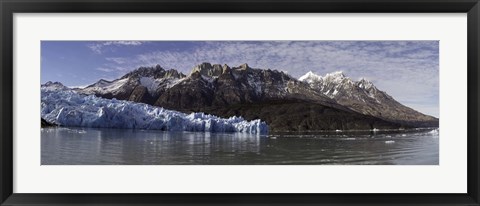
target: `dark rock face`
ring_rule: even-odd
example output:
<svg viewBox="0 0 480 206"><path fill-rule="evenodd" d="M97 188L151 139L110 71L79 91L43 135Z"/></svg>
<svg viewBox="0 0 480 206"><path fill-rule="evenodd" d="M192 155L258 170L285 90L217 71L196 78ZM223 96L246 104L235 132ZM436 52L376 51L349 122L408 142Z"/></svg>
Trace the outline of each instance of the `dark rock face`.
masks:
<svg viewBox="0 0 480 206"><path fill-rule="evenodd" d="M141 85L137 86L136 86L134 90L131 93L128 98L129 101L146 103L148 104L152 104L154 100L153 100L152 96L148 93L148 89L145 87Z"/></svg>
<svg viewBox="0 0 480 206"><path fill-rule="evenodd" d="M251 68L246 64L231 68L227 65L203 63L193 68L188 76L174 70L164 70L161 66L139 68L113 81L102 80L83 89L77 89L79 93L92 94L106 98L113 98L150 104L184 112L204 112L222 117L241 116L249 120L254 119L262 119L268 123L272 131L297 131L365 129L382 128L397 128L415 126L401 121L410 118L403 113L408 109L413 110L398 103L382 109L382 102L395 100L383 92L378 90L374 87L367 88L362 82L349 82L343 78L331 78L336 80L327 84L304 80L300 81L283 72L269 69L265 70ZM345 83L345 88L332 91L340 85L338 81ZM387 118L382 110L393 110ZM358 90L355 95L350 95L351 90ZM418 121L424 122L431 119L425 118ZM375 100L366 98L375 95ZM368 100L367 104L362 102Z"/></svg>
<svg viewBox="0 0 480 206"><path fill-rule="evenodd" d="M213 96L213 93L211 89L209 89L209 82L201 79L200 75L193 73L190 79L185 80L179 84L172 87L160 95L155 104L155 105L178 110L180 109L184 110L204 108L206 106L211 104Z"/></svg>

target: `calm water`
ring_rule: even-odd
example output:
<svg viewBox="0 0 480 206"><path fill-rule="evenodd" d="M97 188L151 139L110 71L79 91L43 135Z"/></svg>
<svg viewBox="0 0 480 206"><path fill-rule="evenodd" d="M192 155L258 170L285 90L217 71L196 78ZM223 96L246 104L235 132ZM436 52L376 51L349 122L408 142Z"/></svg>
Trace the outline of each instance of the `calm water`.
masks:
<svg viewBox="0 0 480 206"><path fill-rule="evenodd" d="M42 165L99 165L122 164L128 165L203 164L217 165L222 164L238 165L269 164L351 164L412 165L439 165L439 139L438 130L426 129L397 132L352 132L296 133L273 134L266 136L260 136L244 134L205 133L185 132L170 132L138 130L99 129L85 128L46 128L41 130L41 157Z"/></svg>

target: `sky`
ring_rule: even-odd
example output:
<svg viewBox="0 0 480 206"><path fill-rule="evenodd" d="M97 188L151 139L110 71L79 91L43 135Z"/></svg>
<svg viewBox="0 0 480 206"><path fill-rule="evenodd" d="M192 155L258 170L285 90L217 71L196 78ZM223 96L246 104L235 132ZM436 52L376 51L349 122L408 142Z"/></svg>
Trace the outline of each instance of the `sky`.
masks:
<svg viewBox="0 0 480 206"><path fill-rule="evenodd" d="M215 64L226 64L232 67L247 63L251 68L272 69L283 71L296 78L310 71L322 76L330 72L341 71L353 80L364 78L373 82L378 89L385 91L401 103L425 114L439 117L439 41L434 41L41 41L41 82L54 81L60 82L67 86L76 87L89 85L101 79L113 80L139 67L160 65L165 69L176 69L188 75L194 66L204 62Z"/></svg>

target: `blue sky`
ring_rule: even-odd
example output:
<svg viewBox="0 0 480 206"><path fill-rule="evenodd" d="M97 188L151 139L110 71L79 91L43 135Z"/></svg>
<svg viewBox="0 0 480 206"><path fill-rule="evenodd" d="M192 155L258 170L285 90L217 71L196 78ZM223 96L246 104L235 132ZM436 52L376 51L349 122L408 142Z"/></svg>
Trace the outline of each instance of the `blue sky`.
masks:
<svg viewBox="0 0 480 206"><path fill-rule="evenodd" d="M434 41L41 41L41 82L58 81L68 86L83 86L91 84L97 81L101 78L111 80L115 79L130 71L142 66L153 66L158 64L167 69L173 68L188 74L195 65L205 62L224 64L235 66L245 63L254 68L273 69L284 71L297 78L310 71L320 75L336 71L343 71L346 75L354 80L365 78L371 81L380 89L388 93L400 102L421 112L438 117L439 113L439 41Z"/></svg>

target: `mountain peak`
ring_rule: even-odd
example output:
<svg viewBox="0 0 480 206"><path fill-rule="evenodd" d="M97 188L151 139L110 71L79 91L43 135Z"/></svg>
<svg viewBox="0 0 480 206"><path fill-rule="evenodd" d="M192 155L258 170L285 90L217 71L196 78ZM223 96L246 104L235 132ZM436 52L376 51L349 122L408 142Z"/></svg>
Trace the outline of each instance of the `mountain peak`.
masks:
<svg viewBox="0 0 480 206"><path fill-rule="evenodd" d="M92 85L89 86L104 86L111 83L112 82L104 79L101 79L99 80L95 83Z"/></svg>
<svg viewBox="0 0 480 206"><path fill-rule="evenodd" d="M317 82L329 82L340 83L344 80L350 80L350 78L346 77L346 75L341 71L337 71L329 73L328 73L324 76L322 76L318 75L311 71L309 71L304 75L297 79L300 81L303 81L308 83Z"/></svg>
<svg viewBox="0 0 480 206"><path fill-rule="evenodd" d="M327 73L324 77L324 79L330 78L331 79L340 79L349 78L342 72L344 71L334 71L336 72Z"/></svg>
<svg viewBox="0 0 480 206"><path fill-rule="evenodd" d="M211 68L212 66L212 64L208 62L204 62L199 65L198 66L198 67L205 68Z"/></svg>
<svg viewBox="0 0 480 206"><path fill-rule="evenodd" d="M61 82L56 82L58 81L52 82L53 81L48 81L44 84L40 86L48 86L46 87L50 86L54 86L65 87Z"/></svg>
<svg viewBox="0 0 480 206"><path fill-rule="evenodd" d="M316 74L311 71L308 72L304 75L297 79L300 81L304 81L310 83L315 82L313 81L318 81L323 78L321 76Z"/></svg>
<svg viewBox="0 0 480 206"><path fill-rule="evenodd" d="M344 71L334 71L336 72L327 73L326 77L327 76L331 76L342 77L346 77L344 73L342 72Z"/></svg>
<svg viewBox="0 0 480 206"><path fill-rule="evenodd" d="M121 79L131 77L155 77L160 75L163 76L163 75L165 72L165 71L161 66L157 64L155 67L140 67L128 73L121 77Z"/></svg>
<svg viewBox="0 0 480 206"><path fill-rule="evenodd" d="M241 64L238 68L242 70L246 70L250 68L247 63L243 63L245 64Z"/></svg>
<svg viewBox="0 0 480 206"><path fill-rule="evenodd" d="M359 81L354 81L350 78L345 75L342 71L339 71L328 73L324 76L318 75L310 71L304 75L297 79L300 81L302 81L320 88L326 93L332 88L342 87L351 88L356 87L366 91L367 92L371 92L371 89L378 90L372 82L362 77Z"/></svg>
<svg viewBox="0 0 480 206"><path fill-rule="evenodd" d="M244 71L248 71L252 69L247 63L242 64L237 67L230 68L227 64L222 64L224 65L218 64L213 64L213 65L207 62L198 65L194 67L190 73L190 75L198 74L209 77L218 77L223 74L226 73L230 72L232 70L239 72Z"/></svg>
<svg viewBox="0 0 480 206"><path fill-rule="evenodd" d="M358 87L364 89L369 90L367 89L373 88L375 87L371 81L364 79L366 78L361 78L357 83Z"/></svg>
<svg viewBox="0 0 480 206"><path fill-rule="evenodd" d="M215 64L213 65L207 62L205 62L203 63L198 65L193 68L190 74L191 75L197 73L198 73L205 76L210 76L215 77L221 75L223 71L223 67L219 64Z"/></svg>
<svg viewBox="0 0 480 206"><path fill-rule="evenodd" d="M335 72L329 73L325 75L322 79L324 83L342 84L353 84L354 82L341 71L337 71Z"/></svg>

